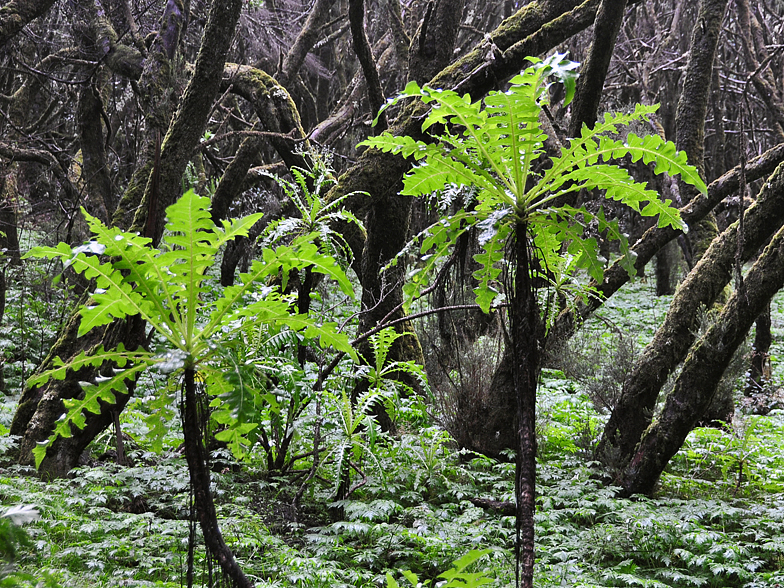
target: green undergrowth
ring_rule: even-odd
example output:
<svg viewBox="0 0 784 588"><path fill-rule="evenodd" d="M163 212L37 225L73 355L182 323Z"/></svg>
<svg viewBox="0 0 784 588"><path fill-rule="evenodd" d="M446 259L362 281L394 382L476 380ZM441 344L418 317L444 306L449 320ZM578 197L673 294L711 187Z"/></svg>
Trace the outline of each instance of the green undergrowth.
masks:
<svg viewBox="0 0 784 588"><path fill-rule="evenodd" d="M784 416L777 410L765 416L739 415L724 428L695 429L666 472L655 496L618 499L604 472L592 460L592 450L601 433L607 410L595 390L610 385L623 355L638 353L666 312L666 301L651 298L650 285L639 281L624 291L583 329L588 335L580 344L581 365L568 357L542 372L537 427L539 443L536 586L542 587L771 587L784 582ZM305 455L284 472L269 472L267 455L259 449L239 464L225 448L213 451L213 487L221 526L242 567L259 587L428 586L512 586L514 519L502 510L477 506L476 498L506 503L514 499L514 464L459 452L448 434L431 421L423 403L392 398L387 405L400 430L394 438L380 433L369 421L355 432L358 442L347 445L340 426L341 390L326 390L318 402L322 417L322 463L305 487L296 509L295 497L310 473L315 404L310 404L293 426L292 453ZM168 431L157 454L146 440L150 397L143 390L162 384L152 379L140 383L138 394L121 417L125 446L134 466L116 465L112 430L96 439L84 464L65 479L42 481L31 469L0 462L0 505L33 504L42 517L23 526L30 540L0 567L0 586L147 586L178 587L184 585L190 530L188 472L181 453L181 435L176 426ZM354 490L346 500L335 501L335 464L340 446L351 452ZM0 452L14 444L6 435L15 404L9 397L0 406ZM196 585L204 585L209 573L202 548L196 548ZM622 351L618 339L633 332L635 343ZM270 432L275 414L265 416Z"/></svg>
<svg viewBox="0 0 784 588"><path fill-rule="evenodd" d="M743 432L702 428L693 433L663 479L659 493L653 498L618 499L587 455L590 432L597 434L602 420L585 394L571 391L558 373L547 373L541 396L547 408L540 418L540 450L537 525L537 586L771 586L784 579L784 496L780 449L784 435L783 416L750 417ZM328 479L309 486L297 511L291 503L303 470L274 478L258 467L224 468L214 473L214 488L222 527L240 562L260 586L385 586L387 573L402 586L408 586L402 571L410 571L421 583L434 580L466 552L486 550L469 569L499 587L513 584L512 553L513 517L472 505L472 497L508 502L513 497L513 465L456 453L444 431L432 426L376 445L377 467L366 467L367 483L347 500L333 503ZM0 471L0 500L3 505L30 503L37 506L43 518L27 527L33 545L20 558L21 570L55 578L64 586L180 586L183 580L189 530L187 468L180 457L174 455L132 467L97 462L73 471L70 478L43 483L27 469L13 466ZM206 565L197 549L197 570L206 574ZM745 463L739 484L739 463Z"/></svg>

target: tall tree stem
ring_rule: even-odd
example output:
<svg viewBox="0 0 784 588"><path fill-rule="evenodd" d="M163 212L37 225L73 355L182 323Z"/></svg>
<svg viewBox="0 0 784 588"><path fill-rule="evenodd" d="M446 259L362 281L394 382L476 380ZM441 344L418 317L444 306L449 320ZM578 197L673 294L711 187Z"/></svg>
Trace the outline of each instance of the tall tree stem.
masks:
<svg viewBox="0 0 784 588"><path fill-rule="evenodd" d="M237 563L231 551L225 542L218 526L216 510L210 491L210 473L207 467L207 453L201 430L199 412L199 402L196 391L194 368L185 368L184 373L184 386L185 398L183 420L183 425L185 452L189 470L197 514L205 543L210 554L218 561L225 576L230 579L231 585L240 588L250 588L254 585L247 578Z"/></svg>
<svg viewBox="0 0 784 588"><path fill-rule="evenodd" d="M535 422L536 394L539 366L539 313L530 273L530 255L527 239L527 224L519 223L516 227L514 288L510 314L512 329L512 343L514 351L514 383L517 402L517 419L518 438L515 485L517 506L516 519L516 564L517 584L523 588L533 588L534 548L535 482L536 470L536 445Z"/></svg>

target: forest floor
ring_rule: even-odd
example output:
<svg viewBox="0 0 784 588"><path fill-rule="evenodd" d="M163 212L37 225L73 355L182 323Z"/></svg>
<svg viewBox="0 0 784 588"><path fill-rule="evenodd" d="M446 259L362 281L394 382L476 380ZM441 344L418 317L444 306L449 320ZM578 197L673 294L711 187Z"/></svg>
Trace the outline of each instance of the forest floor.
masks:
<svg viewBox="0 0 784 588"><path fill-rule="evenodd" d="M614 488L604 485L590 456L619 383L619 376L652 335L665 313L670 299L653 297L651 284L638 281L608 301L576 339L558 365L544 370L539 396L539 443L536 586L757 587L784 584L784 405L761 417L738 411L730 426L696 429L670 465L653 497L616 498ZM214 491L223 532L241 565L260 587L387 586L387 574L406 587L403 570L411 570L426 587L467 552L484 550L467 569L476 573L466 585L513 585L513 517L476 507L469 499L513 500L513 464L457 453L449 436L438 424L420 419L397 438L374 441L362 463L367 480L347 501L333 503L334 486L324 472L307 487L298 510L291 505L307 469L271 476L258 458L238 466L224 455L215 455ZM0 569L0 586L183 586L188 555L189 476L175 434L160 455L145 447L140 406L133 405L124 413L122 425L133 467L118 466L112 459L113 436L109 432L92 445L87 463L65 479L41 481L30 468L3 463L0 469L0 504L5 508L21 503L35 505L42 518L25 526L32 541L16 557L17 574ZM784 296L773 302L772 389L784 387ZM16 402L9 396L0 408L0 450L6 451L14 442L6 436ZM195 552L197 585L206 585L210 569L198 545ZM742 360L727 382L737 390L743 390ZM11 313L8 328L20 325Z"/></svg>

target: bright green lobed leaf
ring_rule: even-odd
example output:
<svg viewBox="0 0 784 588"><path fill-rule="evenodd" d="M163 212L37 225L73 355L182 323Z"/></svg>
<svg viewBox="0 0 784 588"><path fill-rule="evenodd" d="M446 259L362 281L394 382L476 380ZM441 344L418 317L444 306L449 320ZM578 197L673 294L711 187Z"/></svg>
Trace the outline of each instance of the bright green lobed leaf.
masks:
<svg viewBox="0 0 784 588"><path fill-rule="evenodd" d="M90 352L83 351L66 364L57 356L53 361L53 368L34 375L27 380L26 387L40 386L51 379L64 380L68 370L76 372L85 367L99 367L108 361L122 368L128 364L147 360L149 353L143 350L137 351L126 351L121 342L115 350L105 350L102 345Z"/></svg>
<svg viewBox="0 0 784 588"><path fill-rule="evenodd" d="M473 276L480 283L474 290L476 302L485 313L489 312L493 302L500 292L492 285L497 279L501 271L499 264L503 258L503 249L511 230L510 224L502 224L497 230L493 238L488 239L483 245L483 251L474 256L474 260L480 263L482 267L474 272Z"/></svg>
<svg viewBox="0 0 784 588"><path fill-rule="evenodd" d="M126 381L135 379L137 375L148 367L149 356L145 357L144 352L140 352L138 358L142 361L124 369L117 369L113 375L109 377L98 376L95 382L81 382L82 395L74 399L67 399L62 402L67 412L57 421L54 431L43 448L34 453L36 461L36 467L39 467L45 456L46 450L58 437L68 438L72 436L72 425L80 429L86 426L86 412L97 414L101 412L101 402L114 405L116 401L115 392L127 393Z"/></svg>

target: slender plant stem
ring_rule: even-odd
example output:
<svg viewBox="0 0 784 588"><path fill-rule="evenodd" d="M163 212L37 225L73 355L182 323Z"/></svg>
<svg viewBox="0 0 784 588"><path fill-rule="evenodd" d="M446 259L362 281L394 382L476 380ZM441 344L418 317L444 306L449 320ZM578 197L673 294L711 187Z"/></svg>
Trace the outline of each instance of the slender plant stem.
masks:
<svg viewBox="0 0 784 588"><path fill-rule="evenodd" d="M215 507L210 490L210 473L207 467L207 452L202 435L199 416L199 403L196 391L194 367L184 369L184 386L185 398L183 420L183 429L185 440L185 452L192 484L197 514L206 546L209 552L219 563L223 572L233 586L240 588L252 588L253 585L240 568L223 538L218 525Z"/></svg>

